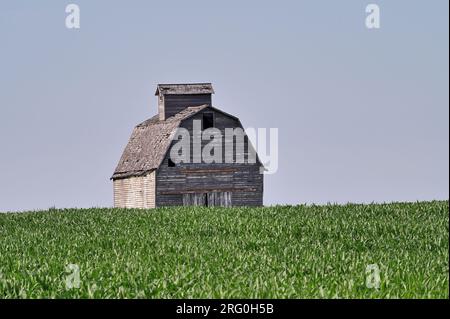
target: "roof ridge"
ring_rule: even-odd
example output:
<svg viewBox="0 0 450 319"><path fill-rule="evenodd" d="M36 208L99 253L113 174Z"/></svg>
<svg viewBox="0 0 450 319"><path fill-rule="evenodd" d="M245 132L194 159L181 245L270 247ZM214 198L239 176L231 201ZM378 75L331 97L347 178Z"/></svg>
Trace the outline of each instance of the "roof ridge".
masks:
<svg viewBox="0 0 450 319"><path fill-rule="evenodd" d="M212 83L210 82L196 82L194 83L160 83L156 85L161 86L168 86L185 85L212 85Z"/></svg>
<svg viewBox="0 0 450 319"><path fill-rule="evenodd" d="M158 84L154 95L173 95L194 94L214 94L214 90L212 84L213 83L208 83L194 83L162 84Z"/></svg>

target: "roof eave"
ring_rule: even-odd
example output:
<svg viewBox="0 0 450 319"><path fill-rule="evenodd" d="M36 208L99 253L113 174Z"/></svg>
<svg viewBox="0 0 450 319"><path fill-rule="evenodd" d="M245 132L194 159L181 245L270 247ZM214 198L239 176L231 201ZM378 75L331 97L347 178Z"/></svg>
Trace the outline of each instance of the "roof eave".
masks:
<svg viewBox="0 0 450 319"><path fill-rule="evenodd" d="M145 176L151 173L157 169L151 169L149 170L138 171L122 172L115 172L111 178L109 179L112 180L117 180L124 179L132 177L138 177Z"/></svg>

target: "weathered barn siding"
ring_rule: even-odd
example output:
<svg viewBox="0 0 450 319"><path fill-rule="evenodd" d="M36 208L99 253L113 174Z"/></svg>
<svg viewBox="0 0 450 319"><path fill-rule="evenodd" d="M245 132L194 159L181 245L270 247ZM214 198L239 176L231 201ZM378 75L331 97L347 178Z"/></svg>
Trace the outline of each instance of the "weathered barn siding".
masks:
<svg viewBox="0 0 450 319"><path fill-rule="evenodd" d="M163 105L159 105L160 110L163 109L165 119L166 119L182 111L188 107L204 105L206 104L211 105L211 94L175 94L173 95L164 95L163 100L164 98Z"/></svg>
<svg viewBox="0 0 450 319"><path fill-rule="evenodd" d="M223 113L208 108L199 112L192 117L182 122L180 126L189 130L191 135L191 139L193 139L193 121L202 119L203 112L213 112L215 120L215 127L221 131L223 137L222 142L222 153L223 163L193 163L193 153L191 148L191 164L183 163L179 164L175 167L169 167L167 162L171 154L168 152L160 166L156 172L156 206L176 206L183 205L183 194L190 193L202 193L231 192L232 196L232 206L263 206L263 174L260 174L260 163L247 163L247 150L248 138L244 138L244 153L246 161L243 163L235 163L237 158L234 158L234 163L225 163L225 128L231 128L242 127L238 119ZM208 141L202 141L202 147L210 142ZM240 149L239 145L234 144L236 149ZM177 142L173 141L171 145Z"/></svg>
<svg viewBox="0 0 450 319"><path fill-rule="evenodd" d="M155 171L143 176L130 177L122 179L117 179L113 181L114 187L114 206L122 208L155 208Z"/></svg>

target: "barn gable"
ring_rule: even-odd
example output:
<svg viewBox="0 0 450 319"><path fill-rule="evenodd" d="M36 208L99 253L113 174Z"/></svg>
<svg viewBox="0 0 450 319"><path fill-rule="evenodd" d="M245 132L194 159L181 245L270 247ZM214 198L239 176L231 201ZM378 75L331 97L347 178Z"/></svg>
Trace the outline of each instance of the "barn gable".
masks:
<svg viewBox="0 0 450 319"><path fill-rule="evenodd" d="M257 155L255 163L248 162L248 147L254 150L246 135L243 141L244 145L238 145L238 140L234 146L233 155L237 155L237 149L241 146L244 151L244 163L237 163L235 157L232 163L225 163L225 128L243 128L238 118L213 107L208 107L198 111L182 121L179 126L186 129L190 132L192 146L194 143L193 138L193 120L201 121L204 113L214 113L214 127L222 132L222 163L194 163L191 149L190 163L179 163L174 166L170 164L170 156L169 152L165 155L164 159L156 171L156 206L167 206L198 205L199 203L212 201L220 206L263 206L263 176L260 172L262 165ZM201 149L211 141L201 140ZM170 148L178 141L172 141Z"/></svg>

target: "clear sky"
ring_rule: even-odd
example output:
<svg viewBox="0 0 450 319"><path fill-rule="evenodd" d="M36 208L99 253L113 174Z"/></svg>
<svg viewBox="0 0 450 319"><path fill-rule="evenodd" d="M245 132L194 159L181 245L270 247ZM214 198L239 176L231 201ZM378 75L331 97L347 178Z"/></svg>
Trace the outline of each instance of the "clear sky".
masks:
<svg viewBox="0 0 450 319"><path fill-rule="evenodd" d="M265 204L373 202L449 199L449 5L447 0L347 1L197 1L86 1L9 1L0 3L0 212L59 207L112 206L112 184L110 178L134 126L157 113L155 87L157 83L212 82L216 92L212 100L215 106L239 117L245 127L279 127L279 172L265 178ZM365 6L370 3L379 4L381 11L381 29L371 31L365 27ZM72 31L65 27L65 6L70 3L79 4L81 11L81 29Z"/></svg>

